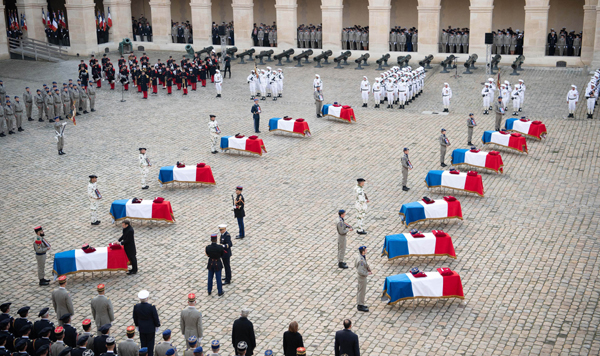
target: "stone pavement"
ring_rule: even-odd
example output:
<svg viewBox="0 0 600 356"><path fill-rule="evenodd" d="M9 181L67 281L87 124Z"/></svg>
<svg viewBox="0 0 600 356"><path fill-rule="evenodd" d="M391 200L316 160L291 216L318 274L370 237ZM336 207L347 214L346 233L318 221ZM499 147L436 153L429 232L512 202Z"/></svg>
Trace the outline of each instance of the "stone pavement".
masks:
<svg viewBox="0 0 600 356"><path fill-rule="evenodd" d="M251 103L245 79L253 65L233 63L233 79L225 79L222 98L218 99L211 83L184 98L177 90L169 98L164 90L146 100L130 89L121 104L121 90L109 91L105 81L97 96L97 112L78 117L78 125L66 127L65 156L58 156L51 124L24 121L25 132L0 138L2 207L1 241L4 278L0 281L1 301L13 301L13 313L22 305L32 306L32 319L42 307L49 306L52 287L38 287L32 246L34 226L42 225L53 248L45 270L51 272L53 253L76 248L85 242L103 247L121 237L121 227L110 224L109 210L112 200L137 197L149 200L159 195L172 202L177 224L134 222L140 272L134 276L109 272L70 276L68 287L75 304L75 325L91 316L89 304L98 283L105 283L115 309L114 335L123 340L138 290L148 289L159 311L162 328L172 328L177 347L185 346L179 328L179 315L189 292L197 293L204 318L204 347L213 339L221 340L224 355L231 355L231 325L242 307L249 307L257 336L257 356L269 347L282 356L282 335L291 320L298 321L309 355L333 355L334 335L346 317L352 320L364 355L592 355L600 354L598 299L599 152L600 121L585 119L584 99L578 104L577 119L567 119L566 93L573 82L581 91L589 77L579 69L525 68L520 77L508 76L511 68L504 67L501 81L524 79L527 86L524 114L545 122L550 133L544 142L528 140L529 155L501 150L506 174L483 174L486 197L438 190L428 192L422 181L429 170L439 168L438 132L444 127L454 148L466 148L466 116L473 111L477 118L476 137L493 127L494 115L483 116L480 92L485 76L482 69L455 80L450 74L439 74L439 65L428 72L424 94L404 110L361 108L359 81L367 74L372 84L377 73L374 64L364 70L323 68L285 66L284 99L262 102L261 135L269 152L260 157L221 153L209 154L208 115L215 113L224 134L252 134ZM443 229L452 235L458 259L418 257L388 261L380 256L384 235L408 231L397 216L400 205L428 196L437 199L452 193L462 201L464 219L417 224L419 230ZM445 265L461 274L466 299L405 301L389 307L379 299L385 277L416 267L429 272ZM356 310L356 271L337 269L336 211L342 208L349 210L348 223L355 224L352 191L359 176L367 180L366 191L371 201L366 220L367 236L349 234L346 261L352 266L360 244L369 246L368 259L375 274L368 279L367 303L372 311L364 314ZM247 204L246 240L234 240L232 264L233 281L223 297L207 296L204 248L220 223L227 223L233 236L238 234L230 199L236 185L243 185ZM21 95L25 86L35 88L76 77L77 59L56 64L16 61L0 61L0 76L11 95ZM217 186L171 186L160 188L155 179L160 167L178 162L211 164ZM315 118L311 84L316 72L323 78L325 101L353 105L358 122L353 124ZM267 132L268 118L286 116L307 118L313 137L297 138ZM90 226L86 187L89 174L99 175L101 225ZM152 162L150 190L141 190L137 163L138 147L147 147ZM414 168L409 175L410 192L401 192L400 157L404 146L409 147ZM444 82L450 83L454 93L450 115L422 115L423 110L442 110L440 91ZM152 63L159 57L164 61L170 53L149 51ZM115 64L119 55L109 54Z"/></svg>

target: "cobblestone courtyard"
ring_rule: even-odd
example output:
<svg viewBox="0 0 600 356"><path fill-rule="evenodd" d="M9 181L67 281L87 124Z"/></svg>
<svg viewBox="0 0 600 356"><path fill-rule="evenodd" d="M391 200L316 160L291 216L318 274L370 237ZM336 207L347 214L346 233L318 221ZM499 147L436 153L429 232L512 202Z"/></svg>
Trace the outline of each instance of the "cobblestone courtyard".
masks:
<svg viewBox="0 0 600 356"><path fill-rule="evenodd" d="M270 348L282 356L282 335L290 321L297 320L309 355L333 355L334 335L346 317L352 320L364 355L596 355L600 353L599 265L599 120L585 120L584 99L579 102L576 119L567 119L566 94L572 84L577 84L581 97L589 76L580 69L526 68L519 77L509 76L511 69L503 66L501 81L524 79L527 89L523 114L545 122L550 135L543 143L528 139L529 155L501 150L506 174L482 173L486 196L426 189L423 181L428 170L439 169L439 132L445 128L453 148L466 148L466 117L473 111L478 124L474 134L478 147L484 130L493 129L494 115L483 116L480 91L485 78L483 63L473 75L440 74L437 64L427 74L424 94L404 110L372 109L361 108L359 85L362 75L368 75L371 85L378 74L374 64L358 72L353 65L343 69L283 66L285 78L283 100L262 102L261 131L268 152L261 157L221 153L212 156L209 148L208 115L215 113L224 135L252 134L251 102L246 79L253 65L232 63L233 77L224 81L222 98L217 98L212 84L185 97L178 91L167 97L165 89L143 101L137 91L128 91L122 104L120 90L109 91L106 81L97 92L96 112L78 117L76 126L66 126L65 157L57 154L52 124L33 121L22 124L25 132L0 138L2 199L0 300L13 302L13 313L22 305L32 306L31 319L43 307L51 307L51 287L38 287L32 243L34 226L42 225L52 246L45 269L49 278L54 253L79 248L84 241L99 248L121 237L121 227L110 223L110 203L117 199L163 197L171 202L177 222L173 225L134 222L140 272L132 277L120 272L70 275L68 287L75 305L74 325L91 316L90 305L97 283L106 283L116 318L112 334L123 340L139 290L148 289L160 315L162 329L171 328L177 348L185 348L179 327L179 314L190 291L199 295L198 307L204 315L204 347L213 339L221 340L223 355L232 355L231 326L242 307L249 307L257 335L256 356ZM427 196L437 199L452 193L462 202L464 220L439 221L416 224L419 230L443 229L452 236L458 259L439 257L414 257L389 261L380 255L385 235L408 232L397 215L401 205ZM389 306L379 300L385 277L406 272L413 266L428 272L444 265L461 274L465 300L411 300ZM206 257L203 250L220 223L227 223L233 237L238 227L231 211L231 195L236 184L245 186L247 239L233 241L232 280L223 297L206 295ZM369 246L368 259L374 274L368 278L367 303L370 313L356 311L356 271L337 269L337 209L348 209L348 224L356 223L352 189L361 176L371 203L366 222L367 235L348 234L347 262L352 265L360 245ZM16 61L0 61L0 76L10 96L21 95L27 85L34 91L42 85L76 79L77 58L57 64ZM158 186L158 168L178 162L211 164L217 186ZM354 125L316 117L311 83L316 72L323 78L325 102L353 105L358 120ZM268 133L268 118L285 116L307 119L313 135L308 139ZM101 225L90 226L86 184L91 173L99 176ZM152 162L150 190L141 190L137 165L138 147L147 147ZM401 148L409 147L414 168L409 175L409 192L401 191ZM442 109L441 88L448 81L454 94L449 115L426 115L421 112ZM148 52L153 64L157 58L180 57L178 53ZM119 54L110 53L114 64Z"/></svg>

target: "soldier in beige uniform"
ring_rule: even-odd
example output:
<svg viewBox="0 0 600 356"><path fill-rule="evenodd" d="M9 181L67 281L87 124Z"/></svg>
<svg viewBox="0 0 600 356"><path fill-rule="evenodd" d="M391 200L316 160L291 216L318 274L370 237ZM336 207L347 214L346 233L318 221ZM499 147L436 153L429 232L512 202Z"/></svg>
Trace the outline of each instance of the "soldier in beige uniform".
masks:
<svg viewBox="0 0 600 356"><path fill-rule="evenodd" d="M98 284L97 286L98 296L94 297L91 301L91 306L92 316L94 320L98 330L98 335L101 335L99 328L103 325L107 324L111 324L114 320L114 316L113 307L111 302L108 297L105 296L105 284Z"/></svg>
<svg viewBox="0 0 600 356"><path fill-rule="evenodd" d="M44 105L46 114L47 112L47 117L50 123L53 121L55 117L54 112L54 99L50 92L49 93L49 89L44 99Z"/></svg>
<svg viewBox="0 0 600 356"><path fill-rule="evenodd" d="M404 155L401 159L402 171L402 187L403 191L407 191L411 188L409 188L407 186L408 171L412 169L413 167L410 161L408 155L409 151L408 147L403 149Z"/></svg>
<svg viewBox="0 0 600 356"><path fill-rule="evenodd" d="M28 121L33 121L32 114L33 98L31 93L29 87L25 87L26 91L22 95L24 103L25 103L26 115L28 119Z"/></svg>
<svg viewBox="0 0 600 356"><path fill-rule="evenodd" d="M126 331L127 339L123 341L118 344L118 356L138 356L139 349L140 349L134 339L135 333L135 326L132 325L127 327Z"/></svg>
<svg viewBox="0 0 600 356"><path fill-rule="evenodd" d="M196 309L196 295L193 293L189 293L187 297L188 299L188 306L181 311L180 318L180 328L185 340L188 340L192 335L202 340L203 334L202 317L202 313ZM189 349L189 346L186 348Z"/></svg>
<svg viewBox="0 0 600 356"><path fill-rule="evenodd" d="M67 87L66 87L62 89L64 90L61 94L61 98L63 106L63 111L66 119L69 114L70 114L71 108L71 101L70 94Z"/></svg>
<svg viewBox="0 0 600 356"><path fill-rule="evenodd" d="M346 215L345 209L344 211L343 209L338 211L339 219L336 225L337 230L338 234L338 267L344 269L348 268L347 264L344 262L346 250L346 245L347 241L346 236L348 232L353 230L351 226L345 223L344 219Z"/></svg>
<svg viewBox="0 0 600 356"><path fill-rule="evenodd" d="M8 134L15 134L14 130L16 130L16 123L14 109L11 101L7 99L6 104L4 107L4 116L8 130Z"/></svg>
<svg viewBox="0 0 600 356"><path fill-rule="evenodd" d="M187 339L186 346L187 344L187 348L184 352L184 356L194 356L194 352L195 350L198 346L198 338L195 336L191 336Z"/></svg>
<svg viewBox="0 0 600 356"><path fill-rule="evenodd" d="M60 117L58 118L63 118L62 107L62 102L61 95L58 89L55 89L54 93L52 95L54 106L54 115ZM65 116L66 118L66 113Z"/></svg>
<svg viewBox="0 0 600 356"><path fill-rule="evenodd" d="M16 126L19 132L25 131L22 127L23 113L24 109L23 105L18 96L15 96L14 109L16 122Z"/></svg>
<svg viewBox="0 0 600 356"><path fill-rule="evenodd" d="M98 189L97 188L97 175L90 175L89 178L90 178L88 186L88 197L90 202L91 220L91 225L100 225L100 220L97 219L97 213L98 203L101 198L97 193Z"/></svg>
<svg viewBox="0 0 600 356"><path fill-rule="evenodd" d="M45 234L41 226L39 226L34 228L35 233L37 235L33 245L36 256L38 271L39 286L48 285L50 281L45 278L45 268L46 256L47 252L51 247L49 243L44 239Z"/></svg>
<svg viewBox="0 0 600 356"><path fill-rule="evenodd" d="M355 260L355 267L357 270L357 276L358 280L357 287L357 307L358 311L368 312L369 308L365 304L365 299L367 284L367 276L371 275L372 273L368 264L366 260L366 246L362 246L358 248L359 254Z"/></svg>
<svg viewBox="0 0 600 356"><path fill-rule="evenodd" d="M51 297L54 310L56 315L64 315L68 313L72 315L74 314L74 310L72 300L69 292L66 290L67 280L66 274L58 277L59 287L54 290ZM59 319L58 324L63 326L63 321Z"/></svg>
<svg viewBox="0 0 600 356"><path fill-rule="evenodd" d="M43 118L45 111L44 109L45 101L42 95L41 90L37 89L37 94L35 98L35 103L37 107L38 111L38 121L43 122Z"/></svg>
<svg viewBox="0 0 600 356"><path fill-rule="evenodd" d="M89 98L90 106L90 110L91 112L95 112L95 104L96 94L95 89L93 85L89 85L87 88L87 94Z"/></svg>
<svg viewBox="0 0 600 356"><path fill-rule="evenodd" d="M89 350L93 350L94 336L92 332L90 331L91 329L91 323L92 323L91 319L84 319L82 322L82 327L84 331L81 335L82 336L88 336L88 339L86 343L86 348Z"/></svg>
<svg viewBox="0 0 600 356"><path fill-rule="evenodd" d="M470 112L469 117L467 120L468 134L468 141L467 145L471 146L473 145L471 141L472 141L473 131L474 126L476 126L476 124L474 118L474 114Z"/></svg>
<svg viewBox="0 0 600 356"><path fill-rule="evenodd" d="M67 346L65 345L63 340L65 335L63 326L59 326L54 329L54 336L55 336L57 340L51 345L50 350L48 354L48 356L59 356L59 355ZM63 322L59 320L59 324Z"/></svg>
<svg viewBox="0 0 600 356"><path fill-rule="evenodd" d="M441 130L441 134L439 138L440 146L440 159L441 165L442 167L446 167L445 160L446 151L448 146L450 146L450 142L446 136L446 131L443 127Z"/></svg>
<svg viewBox="0 0 600 356"><path fill-rule="evenodd" d="M163 339L164 340L160 342L155 346L154 353L155 356L167 356L167 351L170 349L174 349L175 351L174 355L176 356L178 355L176 347L172 345L171 341L170 343L171 337L171 331L172 330L168 329L162 332Z"/></svg>

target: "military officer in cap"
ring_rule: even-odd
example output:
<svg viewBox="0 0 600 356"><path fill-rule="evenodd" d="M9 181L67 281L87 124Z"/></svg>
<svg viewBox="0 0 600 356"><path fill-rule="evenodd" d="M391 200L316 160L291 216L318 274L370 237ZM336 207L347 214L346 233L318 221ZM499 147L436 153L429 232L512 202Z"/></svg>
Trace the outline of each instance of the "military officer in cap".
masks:
<svg viewBox="0 0 600 356"><path fill-rule="evenodd" d="M215 154L218 153L219 141L221 131L220 130L215 115L210 115L210 120L208 124L210 136L211 136L211 153Z"/></svg>
<svg viewBox="0 0 600 356"><path fill-rule="evenodd" d="M217 234L211 234L211 244L205 247L205 254L209 257L207 265L208 275L208 295L211 295L212 290L213 286L213 277L216 277L217 286L218 292L218 296L222 296L224 293L222 287L221 273L223 266L221 259L224 254L224 249L222 245L217 244Z"/></svg>
<svg viewBox="0 0 600 356"><path fill-rule="evenodd" d="M187 297L188 302L188 306L181 311L180 318L180 327L181 331L184 336L185 340L189 340L189 338L193 336L199 339L203 338L202 313L196 309L196 295L193 293L189 293ZM187 347L189 350L190 346Z"/></svg>
<svg viewBox="0 0 600 356"><path fill-rule="evenodd" d="M236 347L236 356L242 356L246 355L247 350L248 346L246 342L244 341L239 341Z"/></svg>
<svg viewBox="0 0 600 356"><path fill-rule="evenodd" d="M64 130L66 126L67 122L60 122L60 118L58 116L54 118L54 123L55 137L57 141L57 147L59 156L60 155L67 154L63 152L64 144Z"/></svg>
<svg viewBox="0 0 600 356"><path fill-rule="evenodd" d="M473 113L470 113L469 116L468 120L467 118L468 136L468 141L467 145L471 146L473 145L472 143L473 129L476 125L476 124Z"/></svg>
<svg viewBox="0 0 600 356"><path fill-rule="evenodd" d="M211 345L211 351L208 352L206 356L219 356L220 344L219 340L212 340Z"/></svg>
<svg viewBox="0 0 600 356"><path fill-rule="evenodd" d="M37 333L38 336L37 336L33 342L33 348L36 355L39 351L41 347L45 346L49 349L51 345L52 342L49 337L54 327L46 326Z"/></svg>
<svg viewBox="0 0 600 356"><path fill-rule="evenodd" d="M49 308L45 308L41 309L37 316L41 318L41 319L36 321L33 325L33 329L31 335L33 339L40 337L43 329L50 327L51 329L50 331L54 329L54 325L49 319Z"/></svg>
<svg viewBox="0 0 600 356"><path fill-rule="evenodd" d="M198 346L193 349L188 351L193 351L192 354L194 356L202 356L204 355L203 350L204 349L200 346Z"/></svg>
<svg viewBox="0 0 600 356"><path fill-rule="evenodd" d="M14 109L14 118L15 116L17 130L22 133L24 130L22 127L23 111L24 109L19 97L15 95L14 100L15 98Z"/></svg>
<svg viewBox="0 0 600 356"><path fill-rule="evenodd" d="M13 353L13 356L26 356L33 352L31 350L30 344L27 339L18 339L20 340L15 340L15 353Z"/></svg>
<svg viewBox="0 0 600 356"><path fill-rule="evenodd" d="M64 338L64 330L62 326L55 327L54 334L58 340L54 342L50 348L50 356L58 356L66 347L63 340Z"/></svg>
<svg viewBox="0 0 600 356"><path fill-rule="evenodd" d="M504 108L502 102L502 98L503 97L499 96L494 108L495 116L495 129L496 131L500 131L502 123L502 118L504 114Z"/></svg>
<svg viewBox="0 0 600 356"><path fill-rule="evenodd" d="M9 356L10 354L10 353L6 347L7 345L7 336L5 335L0 335L0 356ZM47 350L47 345L46 348Z"/></svg>
<svg viewBox="0 0 600 356"><path fill-rule="evenodd" d="M447 148L448 147L450 146L450 142L446 136L446 129L442 128L441 130L441 134L439 138L440 146L440 157L441 167L446 167L445 161L445 157Z"/></svg>
<svg viewBox="0 0 600 356"><path fill-rule="evenodd" d="M113 307L111 302L108 297L105 296L105 284L98 284L97 289L98 295L91 300L91 305L92 315L98 330L103 325L107 324L111 324L114 320L114 316Z"/></svg>
<svg viewBox="0 0 600 356"><path fill-rule="evenodd" d="M368 312L369 310L365 303L365 297L367 285L367 276L371 275L372 273L368 264L366 260L366 253L367 249L365 245L358 248L359 254L355 260L355 267L357 270L358 278L357 301L358 306L357 307L358 311Z"/></svg>
<svg viewBox="0 0 600 356"><path fill-rule="evenodd" d="M73 348L77 347L77 342L78 336L77 331L71 324L70 326L71 318L72 313L66 313L60 317L60 319L63 323L64 333L65 331L64 343L69 346Z"/></svg>
<svg viewBox="0 0 600 356"><path fill-rule="evenodd" d="M170 329L166 329L162 334L163 340L157 344L156 345L154 352L156 356L168 356L175 355L176 353L176 348L171 342L171 331ZM172 350L174 351L171 355L167 354L168 350Z"/></svg>
<svg viewBox="0 0 600 356"><path fill-rule="evenodd" d="M102 197L97 187L97 175L89 175L88 192L88 198L90 202L91 220L91 225L99 225L101 220L98 220L97 216L98 202Z"/></svg>
<svg viewBox="0 0 600 356"><path fill-rule="evenodd" d="M403 191L408 191L410 188L407 187L408 171L413 169L413 167L410 161L408 155L409 151L408 147L403 149L404 155L401 159L402 171L402 186Z"/></svg>
<svg viewBox="0 0 600 356"><path fill-rule="evenodd" d="M14 347L14 337L12 333L7 329L13 325L10 325L12 320L7 318L0 321L0 337L2 337L6 338L6 348L9 352L13 352L15 350Z"/></svg>
<svg viewBox="0 0 600 356"><path fill-rule="evenodd" d="M93 350L94 336L91 331L91 323L92 323L91 319L84 319L82 322L82 327L84 331L81 335L80 337L83 336L88 336L88 338L85 347L90 350Z"/></svg>
<svg viewBox="0 0 600 356"><path fill-rule="evenodd" d="M114 337L110 336L106 338L106 351L103 353L99 355L101 356L116 356L117 352L116 345L116 341Z"/></svg>
<svg viewBox="0 0 600 356"><path fill-rule="evenodd" d="M81 336L79 336L77 340L77 345L71 352L71 356L83 356L83 353L87 350L86 345L89 338L89 336L85 335Z"/></svg>
<svg viewBox="0 0 600 356"><path fill-rule="evenodd" d="M18 316L14 321L13 325L13 329L15 330L14 334L17 338L22 336L21 329L26 325L32 325L31 320L30 322L27 318L30 308L29 306L25 306L20 308L17 312Z"/></svg>
<svg viewBox="0 0 600 356"><path fill-rule="evenodd" d="M348 268L347 264L344 262L346 250L346 242L347 244L346 236L348 232L353 230L353 228L345 222L346 211L342 209L338 211L339 219L336 225L338 234L338 267L344 269Z"/></svg>
<svg viewBox="0 0 600 356"><path fill-rule="evenodd" d="M28 121L33 121L32 114L33 98L29 87L26 87L24 92L22 96L25 106L25 110Z"/></svg>
<svg viewBox="0 0 600 356"><path fill-rule="evenodd" d="M55 314L61 316L67 313L74 314L74 310L72 301L71 297L69 293L66 289L67 283L67 279L66 275L58 276L59 287L55 289L52 293L52 302ZM63 321L59 320L59 325L63 326Z"/></svg>
<svg viewBox="0 0 600 356"><path fill-rule="evenodd" d="M245 202L244 198L242 194L243 186L237 186L235 191L236 195L234 202L234 215L238 221L239 233L236 237L236 239L243 239L245 236L245 229L243 220L245 216Z"/></svg>
<svg viewBox="0 0 600 356"><path fill-rule="evenodd" d="M33 245L36 255L38 274L39 286L48 285L50 281L45 278L45 264L47 255L47 251L51 248L50 244L44 238L45 234L41 226L39 226L34 228L35 233L37 235Z"/></svg>
<svg viewBox="0 0 600 356"><path fill-rule="evenodd" d="M126 332L127 340L123 341L118 344L119 356L138 356L139 347L134 339L135 335L135 326L132 325L127 327Z"/></svg>
<svg viewBox="0 0 600 356"><path fill-rule="evenodd" d="M154 346L155 334L160 326L160 322L156 307L148 302L149 294L148 290L141 290L138 294L139 303L134 306L133 315L134 323L138 329L140 337L140 342L142 347L148 347L148 356L154 356Z"/></svg>
<svg viewBox="0 0 600 356"><path fill-rule="evenodd" d="M192 335L188 338L186 343L187 347L187 348L184 352L184 356L194 356L194 348L195 350L198 346L198 339L197 337Z"/></svg>
<svg viewBox="0 0 600 356"><path fill-rule="evenodd" d="M355 207L357 211L357 223L358 227L356 232L361 235L367 234L363 227L364 218L365 218L367 210L368 209L367 204L369 201L367 196L364 190L365 179L359 178L357 181L357 185L354 189L355 199Z"/></svg>
<svg viewBox="0 0 600 356"><path fill-rule="evenodd" d="M142 187L142 189L148 189L149 187L146 183L146 179L149 171L149 167L151 166L150 162L146 155L146 148L139 148L139 166L142 177L141 181Z"/></svg>
<svg viewBox="0 0 600 356"><path fill-rule="evenodd" d="M99 328L100 334L96 337L94 339L92 347L93 347L93 351L95 355L99 355L107 351L107 347L106 342L109 337L110 337L109 333L110 333L111 324L107 324L105 325L104 325Z"/></svg>
<svg viewBox="0 0 600 356"><path fill-rule="evenodd" d="M224 254L222 258L223 264L225 271L225 277L223 278L224 282L223 284L226 285L231 283L231 272L230 259L232 255L232 243L230 235L226 230L227 228L227 224L220 224L218 226L220 233L220 243L224 249Z"/></svg>
<svg viewBox="0 0 600 356"><path fill-rule="evenodd" d="M8 320L11 328L13 324L14 320L12 316L10 314L10 306L13 303L7 302L0 304L0 312L1 310L0 318L0 322L5 321L3 320ZM3 329L1 328L0 328L1 331Z"/></svg>

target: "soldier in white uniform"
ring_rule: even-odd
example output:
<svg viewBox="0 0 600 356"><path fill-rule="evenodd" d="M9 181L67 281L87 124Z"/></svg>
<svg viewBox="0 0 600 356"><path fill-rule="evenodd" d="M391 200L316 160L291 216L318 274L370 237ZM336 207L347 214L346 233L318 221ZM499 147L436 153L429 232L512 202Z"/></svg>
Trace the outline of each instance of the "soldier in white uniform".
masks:
<svg viewBox="0 0 600 356"><path fill-rule="evenodd" d="M594 83L590 83L587 89L586 90L586 94L587 114L587 118L592 120L594 111L596 99L595 92L596 94L596 88Z"/></svg>
<svg viewBox="0 0 600 356"><path fill-rule="evenodd" d="M398 92L399 108L400 109L404 109L406 104L407 97L408 87L405 81L405 80L404 76L400 81L397 87Z"/></svg>
<svg viewBox="0 0 600 356"><path fill-rule="evenodd" d="M512 101L513 99L513 111L514 109L513 115L517 115L517 112L520 111L520 97L519 92L518 85L515 85L514 89L511 93Z"/></svg>
<svg viewBox="0 0 600 356"><path fill-rule="evenodd" d="M444 108L443 112L449 112L450 99L452 98L452 91L448 83L444 83L444 86L442 90L442 96Z"/></svg>
<svg viewBox="0 0 600 356"><path fill-rule="evenodd" d="M276 101L277 101L278 93L278 88L277 77L276 73L271 73L269 80L269 85L272 95L273 99L271 100Z"/></svg>
<svg viewBox="0 0 600 356"><path fill-rule="evenodd" d="M142 188L143 189L147 189L150 187L146 184L146 180L149 170L149 168L151 165L146 155L146 148L139 148L139 166L142 178L141 180Z"/></svg>
<svg viewBox="0 0 600 356"><path fill-rule="evenodd" d="M90 202L91 220L91 225L99 225L101 221L97 219L97 214L98 202L101 198L97 189L97 175L90 175L89 178L90 178L88 186L88 197Z"/></svg>
<svg viewBox="0 0 600 356"><path fill-rule="evenodd" d="M488 83L485 83L485 85L481 92L483 99L483 106L484 110L483 114L485 115L489 115L488 109L490 105L491 99L491 91Z"/></svg>
<svg viewBox="0 0 600 356"><path fill-rule="evenodd" d="M210 120L208 124L210 136L211 136L211 153L215 154L218 153L219 142L220 134L221 132L219 128L218 123L216 120L216 116L211 114L210 116Z"/></svg>
<svg viewBox="0 0 600 356"><path fill-rule="evenodd" d="M502 98L502 103L505 111L507 109L508 103L510 99L510 93L508 87L504 84L502 84L501 87L500 91L500 95Z"/></svg>
<svg viewBox="0 0 600 356"><path fill-rule="evenodd" d="M394 96L395 90L395 84L394 84L392 79L388 77L386 85L386 93L388 101L388 103L387 108L391 108L393 109Z"/></svg>
<svg viewBox="0 0 600 356"><path fill-rule="evenodd" d="M365 304L365 299L367 284L367 276L371 275L372 273L368 264L365 256L367 251L366 246L360 246L359 249L359 254L355 260L355 267L357 270L358 283L357 284L357 307L358 311L367 312L370 310Z"/></svg>
<svg viewBox="0 0 600 356"><path fill-rule="evenodd" d="M276 76L277 74L278 93L278 97L282 97L283 91L283 84L284 76L281 68L280 67L277 71Z"/></svg>
<svg viewBox="0 0 600 356"><path fill-rule="evenodd" d="M568 106L569 110L569 114L568 117L570 118L574 118L574 111L576 110L576 106L579 98L579 94L575 85L570 86L572 89L568 92L567 97Z"/></svg>
<svg viewBox="0 0 600 356"><path fill-rule="evenodd" d="M261 100L266 100L267 91L267 87L268 81L267 76L265 70L261 70L260 72L259 81L260 85L260 89L262 96Z"/></svg>
<svg viewBox="0 0 600 356"><path fill-rule="evenodd" d="M519 85L518 83L519 90L520 102L519 113L520 111L521 113L524 102L524 95L526 88L526 87L523 80L521 79L519 79Z"/></svg>
<svg viewBox="0 0 600 356"><path fill-rule="evenodd" d="M247 79L247 83L249 84L249 88L251 95L251 99L254 99L256 95L256 88L258 79L257 78L254 70L252 70L250 75L249 75Z"/></svg>
<svg viewBox="0 0 600 356"><path fill-rule="evenodd" d="M218 98L221 97L221 87L223 80L221 73L220 75L220 70L216 70L214 77L215 88L216 88L217 93L216 97Z"/></svg>
<svg viewBox="0 0 600 356"><path fill-rule="evenodd" d="M98 295L91 300L91 306L92 316L94 320L97 327L98 335L102 334L99 329L102 325L111 324L114 320L114 313L112 304L108 297L105 296L105 284L98 284L97 289Z"/></svg>
<svg viewBox="0 0 600 356"><path fill-rule="evenodd" d="M188 299L188 306L181 311L180 316L180 329L186 340L193 336L197 338L200 342L203 336L202 313L196 309L196 295L193 293L189 293L187 297ZM189 345L186 341L187 348L189 350Z"/></svg>
<svg viewBox="0 0 600 356"><path fill-rule="evenodd" d="M367 210L368 209L367 204L369 201L367 196L364 190L365 179L359 178L357 180L357 184L354 189L355 197L355 207L357 211L357 233L361 235L367 234L363 227L364 218L365 218Z"/></svg>
<svg viewBox="0 0 600 356"><path fill-rule="evenodd" d="M363 76L363 80L361 82L360 87L362 98L363 103L362 107L368 107L369 91L370 93L371 87L371 86L366 76Z"/></svg>
<svg viewBox="0 0 600 356"><path fill-rule="evenodd" d="M313 87L316 92L317 89L315 88L320 87L321 90L323 90L323 83L320 77L321 76L317 74L316 73L315 78L313 81Z"/></svg>
<svg viewBox="0 0 600 356"><path fill-rule="evenodd" d="M380 78L376 78L375 81L374 86L373 84L372 90L374 97L375 104L374 106L375 108L379 108L380 106L380 99L381 89Z"/></svg>

